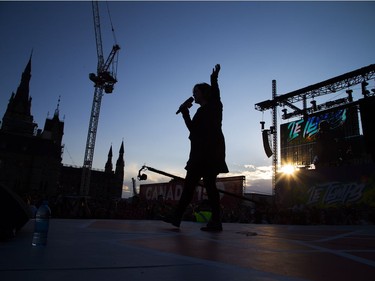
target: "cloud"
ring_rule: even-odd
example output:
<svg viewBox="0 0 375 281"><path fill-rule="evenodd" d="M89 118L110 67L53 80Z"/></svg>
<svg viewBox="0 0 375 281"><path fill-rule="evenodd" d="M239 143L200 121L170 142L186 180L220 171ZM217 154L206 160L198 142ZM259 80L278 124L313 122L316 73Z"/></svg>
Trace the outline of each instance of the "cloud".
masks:
<svg viewBox="0 0 375 281"><path fill-rule="evenodd" d="M124 184L123 186L122 193L122 198L128 198L132 196L133 196L133 191L132 187L127 186L129 185Z"/></svg>
<svg viewBox="0 0 375 281"><path fill-rule="evenodd" d="M261 193L272 194L272 166L257 166L250 164L245 164L245 165L237 167L237 173L229 173L228 176L237 176L241 175L245 176L245 192L252 192Z"/></svg>

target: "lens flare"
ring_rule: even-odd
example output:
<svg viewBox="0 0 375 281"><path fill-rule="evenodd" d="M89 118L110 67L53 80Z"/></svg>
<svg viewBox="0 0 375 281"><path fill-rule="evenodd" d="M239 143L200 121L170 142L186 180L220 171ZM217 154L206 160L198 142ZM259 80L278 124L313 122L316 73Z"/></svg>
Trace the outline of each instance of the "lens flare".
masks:
<svg viewBox="0 0 375 281"><path fill-rule="evenodd" d="M281 172L288 175L292 175L295 171L296 170L294 166L289 164L287 165L285 165L281 167Z"/></svg>

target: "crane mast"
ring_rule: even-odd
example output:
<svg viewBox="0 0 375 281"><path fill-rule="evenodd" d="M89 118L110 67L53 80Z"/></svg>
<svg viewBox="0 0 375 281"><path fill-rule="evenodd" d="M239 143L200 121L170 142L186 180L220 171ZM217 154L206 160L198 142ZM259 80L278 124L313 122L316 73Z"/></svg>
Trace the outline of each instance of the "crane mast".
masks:
<svg viewBox="0 0 375 281"><path fill-rule="evenodd" d="M92 8L94 21L97 55L98 62L97 63L97 73L89 73L89 79L94 82L95 89L94 94L90 118L86 143L84 159L82 171L80 190L80 196L86 196L89 194L90 178L94 153L97 130L100 112L101 103L103 92L108 93L112 93L114 85L117 82L115 70L117 65L117 60L115 60L116 54L120 49L119 45L115 44L112 49L106 61L104 61L102 42L101 34L100 19L98 3L97 1L92 1ZM109 71L110 66L112 66L112 72Z"/></svg>

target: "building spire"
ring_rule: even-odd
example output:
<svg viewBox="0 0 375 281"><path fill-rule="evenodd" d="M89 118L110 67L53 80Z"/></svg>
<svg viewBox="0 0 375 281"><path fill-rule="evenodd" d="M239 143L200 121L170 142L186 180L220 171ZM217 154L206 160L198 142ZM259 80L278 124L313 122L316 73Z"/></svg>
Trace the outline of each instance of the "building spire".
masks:
<svg viewBox="0 0 375 281"><path fill-rule="evenodd" d="M123 157L124 153L124 145L123 140L119 151L120 156Z"/></svg>
<svg viewBox="0 0 375 281"><path fill-rule="evenodd" d="M107 161L105 165L105 172L107 173L111 173L113 172L112 157L113 153L112 155L112 146L111 144L110 149L108 154L108 158Z"/></svg>
<svg viewBox="0 0 375 281"><path fill-rule="evenodd" d="M54 113L54 117L57 117L58 119L59 115L59 109L61 96L59 95L57 106Z"/></svg>
<svg viewBox="0 0 375 281"><path fill-rule="evenodd" d="M60 95L59 97L57 107L55 111L54 115L52 118L48 118L48 115L45 122L44 129L42 134L44 138L48 138L52 139L56 142L60 143L61 145L63 135L64 133L64 122L59 120L59 113Z"/></svg>
<svg viewBox="0 0 375 281"><path fill-rule="evenodd" d="M119 151L119 156L116 162L116 167L115 174L116 174L118 178L123 180L124 174L124 169L125 165L124 158L124 142L123 140Z"/></svg>
<svg viewBox="0 0 375 281"><path fill-rule="evenodd" d="M32 55L31 55L23 73L22 73L20 85L18 86L14 100L15 102L15 108L18 112L26 115L30 115L31 113L31 97L29 97L29 85L31 78L31 63Z"/></svg>
<svg viewBox="0 0 375 281"><path fill-rule="evenodd" d="M3 118L2 129L7 131L19 133L29 135L34 135L35 129L38 125L33 122L33 117L31 114L31 103L32 99L29 96L29 85L31 77L31 66L32 53L21 77L21 81L17 89L16 94L12 93L11 97L8 104L6 111Z"/></svg>

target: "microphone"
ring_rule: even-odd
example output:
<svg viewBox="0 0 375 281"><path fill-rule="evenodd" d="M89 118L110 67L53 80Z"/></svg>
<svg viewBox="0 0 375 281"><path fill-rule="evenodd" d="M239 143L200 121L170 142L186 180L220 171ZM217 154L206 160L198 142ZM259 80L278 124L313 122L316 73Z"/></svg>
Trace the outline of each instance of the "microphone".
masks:
<svg viewBox="0 0 375 281"><path fill-rule="evenodd" d="M175 113L177 114L181 112L181 108L182 109L186 107L190 107L189 108L191 107L194 100L194 98L193 97L189 97L188 99L181 104L177 112Z"/></svg>

